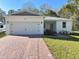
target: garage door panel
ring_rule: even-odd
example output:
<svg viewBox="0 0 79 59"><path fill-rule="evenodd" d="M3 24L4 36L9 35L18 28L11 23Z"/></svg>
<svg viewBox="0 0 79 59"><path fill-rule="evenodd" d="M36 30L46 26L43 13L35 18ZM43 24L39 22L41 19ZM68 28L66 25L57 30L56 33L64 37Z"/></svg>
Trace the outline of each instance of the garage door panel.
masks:
<svg viewBox="0 0 79 59"><path fill-rule="evenodd" d="M40 32L40 24L36 23L33 24L32 22L32 24L27 26L29 27L28 30L28 34L39 34Z"/></svg>
<svg viewBox="0 0 79 59"><path fill-rule="evenodd" d="M11 34L24 34L24 28L23 30L24 26L23 28L24 24L25 23L12 23L11 27L10 25L11 29Z"/></svg>
<svg viewBox="0 0 79 59"><path fill-rule="evenodd" d="M41 30L40 26L42 25L39 23L29 22L31 23L25 22L13 22L15 23L10 23L12 24L11 27L11 34L16 34L25 35L36 34L40 34Z"/></svg>

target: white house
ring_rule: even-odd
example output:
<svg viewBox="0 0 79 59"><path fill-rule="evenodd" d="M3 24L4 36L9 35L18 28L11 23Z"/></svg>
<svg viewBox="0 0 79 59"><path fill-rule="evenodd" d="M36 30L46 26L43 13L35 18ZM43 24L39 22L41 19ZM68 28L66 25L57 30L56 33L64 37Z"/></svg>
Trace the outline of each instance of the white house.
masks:
<svg viewBox="0 0 79 59"><path fill-rule="evenodd" d="M6 31L7 34L20 35L31 35L35 34L33 35L40 34L44 34L45 29L46 30L50 30L54 32L54 31L58 33L60 33L58 32L65 30L63 31L68 31L70 34L72 30L72 21L69 19L59 18L55 17L43 16L39 16L39 15L28 12L20 12L18 13L12 14L11 16L7 16L5 17L6 19L6 27L7 33Z"/></svg>

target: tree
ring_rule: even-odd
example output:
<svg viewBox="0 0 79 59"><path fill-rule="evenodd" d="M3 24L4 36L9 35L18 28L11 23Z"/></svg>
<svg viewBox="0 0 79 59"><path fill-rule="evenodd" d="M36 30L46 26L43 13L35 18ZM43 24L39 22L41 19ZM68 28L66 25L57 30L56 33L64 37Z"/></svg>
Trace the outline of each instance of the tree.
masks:
<svg viewBox="0 0 79 59"><path fill-rule="evenodd" d="M75 7L75 6L71 4L68 4L64 6L59 10L58 15L59 13L60 17L69 18L74 15Z"/></svg>
<svg viewBox="0 0 79 59"><path fill-rule="evenodd" d="M32 12L35 13L39 13L39 11L34 5L32 2L28 2L24 4L21 10L24 11Z"/></svg>
<svg viewBox="0 0 79 59"><path fill-rule="evenodd" d="M8 15L10 15L16 12L14 11L16 10L9 10L8 13Z"/></svg>
<svg viewBox="0 0 79 59"><path fill-rule="evenodd" d="M46 4L41 5L40 8L40 12L42 15L49 16L57 16L56 12L52 10L52 9L49 5L45 3Z"/></svg>
<svg viewBox="0 0 79 59"><path fill-rule="evenodd" d="M5 19L4 16L6 15L5 11L3 11L0 7L0 21L4 23L5 23Z"/></svg>
<svg viewBox="0 0 79 59"><path fill-rule="evenodd" d="M72 17L73 21L73 25L75 26L73 26L75 30L79 30L79 15L78 17L79 13L79 0L68 0L69 4L72 4L72 7L73 5L75 10L72 12L74 13Z"/></svg>
<svg viewBox="0 0 79 59"><path fill-rule="evenodd" d="M47 14L48 11L51 7L46 3L40 6L40 13L43 15Z"/></svg>
<svg viewBox="0 0 79 59"><path fill-rule="evenodd" d="M78 8L79 2L78 4L79 0L68 0L68 4L67 4L62 8L60 9L59 13L60 17L69 18L71 18L73 21L73 30L79 30L79 23L78 25L79 21L78 22L79 15L78 17L79 11L79 6Z"/></svg>
<svg viewBox="0 0 79 59"><path fill-rule="evenodd" d="M58 15L56 14L57 13L52 10L48 10L48 12L43 15L49 16L58 17Z"/></svg>
<svg viewBox="0 0 79 59"><path fill-rule="evenodd" d="M17 12L21 11L21 9L17 9Z"/></svg>

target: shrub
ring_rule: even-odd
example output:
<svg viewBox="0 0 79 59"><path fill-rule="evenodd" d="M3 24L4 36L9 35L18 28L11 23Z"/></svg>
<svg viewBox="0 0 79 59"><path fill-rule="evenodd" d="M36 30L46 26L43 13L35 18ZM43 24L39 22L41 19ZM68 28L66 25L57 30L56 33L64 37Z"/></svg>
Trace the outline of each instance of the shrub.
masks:
<svg viewBox="0 0 79 59"><path fill-rule="evenodd" d="M4 32L0 32L0 37L2 37L6 35L6 33Z"/></svg>
<svg viewBox="0 0 79 59"><path fill-rule="evenodd" d="M51 35L52 34L50 30L45 30L44 33L46 35Z"/></svg>
<svg viewBox="0 0 79 59"><path fill-rule="evenodd" d="M46 30L45 30L44 34L47 35L56 35L58 33L56 31Z"/></svg>
<svg viewBox="0 0 79 59"><path fill-rule="evenodd" d="M63 31L65 30L61 31L60 30L59 34L63 34L66 35L70 33L67 31Z"/></svg>

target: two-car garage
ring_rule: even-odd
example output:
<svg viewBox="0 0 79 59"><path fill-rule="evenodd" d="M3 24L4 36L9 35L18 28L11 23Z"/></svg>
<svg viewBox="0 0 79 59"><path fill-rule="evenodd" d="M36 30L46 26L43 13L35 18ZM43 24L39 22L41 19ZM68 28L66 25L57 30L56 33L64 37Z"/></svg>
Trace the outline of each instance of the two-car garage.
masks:
<svg viewBox="0 0 79 59"><path fill-rule="evenodd" d="M41 34L39 35L43 34L44 31L42 30L44 30L43 25L43 17L39 16L8 16L6 17L7 25L7 34L18 35L34 35Z"/></svg>
<svg viewBox="0 0 79 59"><path fill-rule="evenodd" d="M10 34L20 35L24 35L37 34L41 34L41 30L40 26L41 28L41 23L37 22L11 22L10 27Z"/></svg>

